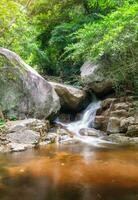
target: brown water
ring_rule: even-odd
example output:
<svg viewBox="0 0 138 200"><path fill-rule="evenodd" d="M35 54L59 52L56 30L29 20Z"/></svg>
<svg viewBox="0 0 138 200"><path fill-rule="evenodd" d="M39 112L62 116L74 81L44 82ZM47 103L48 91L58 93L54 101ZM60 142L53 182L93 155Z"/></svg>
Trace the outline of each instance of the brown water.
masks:
<svg viewBox="0 0 138 200"><path fill-rule="evenodd" d="M64 145L60 146L52 145L39 149L26 151L27 152L0 155L0 200L138 200L138 148L122 147L95 148L87 145L79 144L73 145Z"/></svg>

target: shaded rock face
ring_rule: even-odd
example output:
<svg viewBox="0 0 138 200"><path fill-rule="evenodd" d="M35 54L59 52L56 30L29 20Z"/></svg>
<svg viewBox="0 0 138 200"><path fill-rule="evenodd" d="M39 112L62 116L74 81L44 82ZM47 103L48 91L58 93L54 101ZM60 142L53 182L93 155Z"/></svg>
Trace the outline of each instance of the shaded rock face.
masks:
<svg viewBox="0 0 138 200"><path fill-rule="evenodd" d="M60 83L51 82L49 83L53 86L59 97L60 98L61 108L64 111L71 111L76 112L81 110L87 103L87 95L85 91L81 90L69 85L60 84Z"/></svg>
<svg viewBox="0 0 138 200"><path fill-rule="evenodd" d="M81 78L83 82L87 88L92 90L95 93L100 96L104 96L103 95L108 93L113 90L112 86L112 82L109 78L105 77L104 73L103 72L102 66L97 65L91 62L85 62L83 66L81 68Z"/></svg>
<svg viewBox="0 0 138 200"><path fill-rule="evenodd" d="M3 113L4 113L6 117L10 118L14 117L19 118L31 117L44 118L50 117L54 115L58 112L60 108L60 104L59 99L56 93L49 83L44 79L32 68L25 63L18 55L13 52L3 48L0 48L0 103L1 109Z"/></svg>
<svg viewBox="0 0 138 200"><path fill-rule="evenodd" d="M103 101L102 100L101 107L97 112L97 114L95 120L95 128L99 129L108 133L109 134L116 134L121 133L119 134L124 134L125 136L138 137L138 115L137 102L135 99L127 97L126 99L124 98L109 98Z"/></svg>

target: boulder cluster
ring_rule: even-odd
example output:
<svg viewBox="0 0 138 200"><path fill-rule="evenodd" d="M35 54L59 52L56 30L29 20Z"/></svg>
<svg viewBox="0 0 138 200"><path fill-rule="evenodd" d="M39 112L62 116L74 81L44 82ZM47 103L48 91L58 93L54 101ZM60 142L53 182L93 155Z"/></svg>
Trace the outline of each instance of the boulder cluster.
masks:
<svg viewBox="0 0 138 200"><path fill-rule="evenodd" d="M14 122L7 122L5 126L0 128L0 150L1 152L5 144L8 151L14 151L23 150L31 146L35 146L40 143L43 144L51 142L61 141L70 139L73 137L67 131L63 130L50 131L49 120L56 118L60 111L62 114L63 112L78 113L87 106L90 100L88 94L92 92L99 96L103 96L113 91L113 85L111 80L105 76L102 67L91 62L85 62L81 69L81 78L84 88L80 89L72 86L60 83L46 81L38 72L25 63L16 53L4 48L0 48L0 119L17 120ZM138 142L138 112L137 108L138 102L134 97L131 96L126 98L107 98L101 102L101 109L98 109L95 121L95 129L81 129L81 135L85 135L97 137L101 134L101 130L109 135L106 139L113 141L130 141L131 136L131 143ZM136 138L134 142L132 138Z"/></svg>
<svg viewBox="0 0 138 200"><path fill-rule="evenodd" d="M137 137L137 143L138 141L138 111L137 106L138 102L134 97L130 96L131 97L123 98L108 98L101 102L101 108L97 110L97 114L95 120L95 128L98 129L99 129L107 133L110 137L107 137L110 139L116 141L117 138L123 139L121 138L127 139L130 137L134 138Z"/></svg>

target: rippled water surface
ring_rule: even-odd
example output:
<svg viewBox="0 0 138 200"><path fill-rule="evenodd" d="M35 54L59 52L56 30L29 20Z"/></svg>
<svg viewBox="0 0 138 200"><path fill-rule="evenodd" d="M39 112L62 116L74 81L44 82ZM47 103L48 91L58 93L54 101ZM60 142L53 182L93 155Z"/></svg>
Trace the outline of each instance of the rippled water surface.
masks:
<svg viewBox="0 0 138 200"><path fill-rule="evenodd" d="M0 200L138 200L138 148L122 147L97 148L84 144L76 144L74 145L64 145L60 146L52 145L34 150L30 150L21 153L5 154L0 154Z"/></svg>

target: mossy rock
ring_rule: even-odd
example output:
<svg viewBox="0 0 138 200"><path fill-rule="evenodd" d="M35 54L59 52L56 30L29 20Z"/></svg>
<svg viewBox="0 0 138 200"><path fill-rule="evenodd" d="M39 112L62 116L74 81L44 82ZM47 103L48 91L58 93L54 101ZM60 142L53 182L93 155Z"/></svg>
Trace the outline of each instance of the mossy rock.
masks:
<svg viewBox="0 0 138 200"><path fill-rule="evenodd" d="M19 118L23 119L27 117L46 118L53 116L58 112L60 108L60 104L59 99L57 95L54 90L48 82L43 78L32 68L23 61L18 55L13 52L8 50L9 49L0 48L0 102L0 106L3 113L7 118L12 118L13 116L18 119Z"/></svg>

